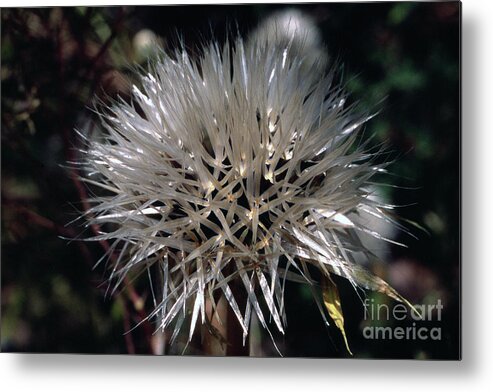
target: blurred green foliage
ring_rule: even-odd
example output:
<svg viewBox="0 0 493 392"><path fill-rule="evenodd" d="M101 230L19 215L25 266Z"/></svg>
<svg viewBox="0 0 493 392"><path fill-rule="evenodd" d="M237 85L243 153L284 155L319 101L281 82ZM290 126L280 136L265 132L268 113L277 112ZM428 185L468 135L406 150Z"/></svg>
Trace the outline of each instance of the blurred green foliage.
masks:
<svg viewBox="0 0 493 392"><path fill-rule="evenodd" d="M116 353L127 352L147 353L151 351L148 325L122 335L140 321L149 307L150 295L145 285L136 280L133 290L118 293L115 298L106 298L104 268L91 269L105 251L100 245L63 239L89 235L80 224L66 225L84 209L85 190L65 164L75 158L79 142L74 127L88 132L93 114L89 109L96 95L104 100L119 95L128 100L134 64L146 65L145 39L158 43L168 50L173 48L179 35L191 49L214 36L223 41L233 25L244 35L268 14L285 6L263 5L233 6L215 6L7 9L1 11L2 155L2 309L1 342L3 351ZM296 6L314 17L320 27L333 60L342 63L343 78L352 97L359 100L362 106L381 111L366 127L365 136L375 135L374 144L385 143L390 147L394 188L383 188L382 193L398 207L398 214L425 227L430 234L412 228L418 239L400 233L397 239L406 243L408 248L391 248L388 263L371 266L413 302L420 303L440 298L446 303L443 323L444 336L441 342L373 342L362 339L362 305L352 288L343 280L341 295L351 349L360 357L419 358L457 358L459 354L460 254L460 7L458 2L404 3L317 4ZM306 288L291 284L287 295L288 335L279 343L287 356L346 356L337 329L326 330ZM258 345L254 352L264 355L275 354L268 339L256 333Z"/></svg>

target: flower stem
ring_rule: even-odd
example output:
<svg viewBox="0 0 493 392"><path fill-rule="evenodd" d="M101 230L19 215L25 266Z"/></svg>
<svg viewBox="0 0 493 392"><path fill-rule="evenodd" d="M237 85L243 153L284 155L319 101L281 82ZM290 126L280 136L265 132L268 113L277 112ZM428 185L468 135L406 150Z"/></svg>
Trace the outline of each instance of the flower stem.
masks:
<svg viewBox="0 0 493 392"><path fill-rule="evenodd" d="M243 345L243 331L239 322L231 307L227 306L227 341L226 356L249 356L250 352L249 347L249 337L247 337ZM234 281L230 286L240 308L241 309L245 309L246 303L246 298L245 293L240 292L239 281Z"/></svg>

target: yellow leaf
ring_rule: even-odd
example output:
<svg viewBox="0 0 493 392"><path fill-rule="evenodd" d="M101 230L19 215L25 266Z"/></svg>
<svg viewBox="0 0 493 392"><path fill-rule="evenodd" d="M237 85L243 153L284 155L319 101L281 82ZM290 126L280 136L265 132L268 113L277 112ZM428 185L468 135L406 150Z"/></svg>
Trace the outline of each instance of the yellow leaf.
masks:
<svg viewBox="0 0 493 392"><path fill-rule="evenodd" d="M339 330L340 330L344 339L347 350L351 355L353 355L349 347L344 327L344 321L340 299L337 287L333 281L329 278L324 278L322 284L323 294L323 298L324 304L330 316Z"/></svg>
<svg viewBox="0 0 493 392"><path fill-rule="evenodd" d="M420 314L412 304L402 296L386 282L382 279L377 276L373 275L364 269L360 267L361 268L353 268L353 277L358 284L363 287L386 295L391 298L406 305L411 309L418 315Z"/></svg>

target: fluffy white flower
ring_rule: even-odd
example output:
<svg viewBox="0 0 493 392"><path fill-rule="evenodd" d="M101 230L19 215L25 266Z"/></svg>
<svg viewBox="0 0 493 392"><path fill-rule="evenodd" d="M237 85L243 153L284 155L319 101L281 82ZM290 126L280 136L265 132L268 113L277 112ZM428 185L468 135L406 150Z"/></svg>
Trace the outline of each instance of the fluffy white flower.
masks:
<svg viewBox="0 0 493 392"><path fill-rule="evenodd" d="M383 240L380 235L351 217L363 212L390 223L384 207L371 198L367 186L371 177L384 167L372 164L372 154L356 143L358 131L369 116L358 114L345 104L345 95L340 85L334 82L334 73L321 74L327 57L313 58L299 37L306 33L302 23L286 37L275 38L273 31L263 29L246 43L240 38L222 46L212 42L195 61L185 49L170 55L161 53L149 72L141 75L141 86L133 86L133 103L118 101L101 115L106 134L103 140L88 142L84 162L89 172L86 181L103 189L108 195L92 199L93 207L87 214L90 224L96 223L106 230L93 240L111 240L118 259L110 275L117 288L127 274L148 270L153 265L160 265L163 285L154 310L148 317L156 319L160 328L172 327L175 338L186 321L191 338L198 322L207 323L206 302L216 303L218 293L225 297L246 337L253 311L266 329L271 327L269 319L282 334L285 330L284 290L286 279L310 285L326 322L326 312L334 317L333 296L322 296L317 288L321 281L329 282L332 274L347 278L354 286L385 292L397 299L401 298L385 282L371 275L353 260L354 253L370 255L358 239L358 233L363 232ZM238 294L247 299L245 308L239 306ZM241 290L231 290L234 283Z"/></svg>

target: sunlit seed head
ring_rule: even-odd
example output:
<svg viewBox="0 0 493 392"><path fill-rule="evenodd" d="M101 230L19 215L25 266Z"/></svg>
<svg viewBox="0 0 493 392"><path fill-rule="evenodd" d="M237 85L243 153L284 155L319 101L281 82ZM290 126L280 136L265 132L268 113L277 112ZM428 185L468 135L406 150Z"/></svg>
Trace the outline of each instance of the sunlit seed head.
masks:
<svg viewBox="0 0 493 392"><path fill-rule="evenodd" d="M385 282L373 277L354 261L353 252L372 253L354 240L360 232L384 240L382 236L352 217L364 211L387 223L386 207L368 197L368 186L371 177L385 166L372 164L373 155L355 144L357 132L370 117L345 107L345 94L334 83L334 71L325 71L327 56L313 57L309 49L322 50L308 19L295 19L295 26L276 15L270 22L272 26L262 27L245 43L240 37L222 47L214 42L203 48L201 57L194 60L184 48L171 55L161 53L151 66L151 71L141 77L141 86L133 88L133 103L117 101L100 116L106 131L105 140L89 142L84 163L89 171L99 176L89 182L112 195L95 198L87 215L90 223L96 223L106 230L93 240L112 240L121 260L112 268L111 277L118 286L126 275L158 265L163 283L161 291L154 289L156 307L149 315L162 330L171 326L175 338L184 325L188 325L190 340L197 323L207 323L206 302L215 303L215 294L223 294L246 338L253 311L263 327L270 331L272 322L277 330L284 334L286 319L283 297L286 279L305 282L313 287L313 278L305 273L311 265L327 279L332 274L348 279L355 287L380 289ZM244 295L247 308L239 309L237 295ZM287 27L286 35L273 33Z"/></svg>

